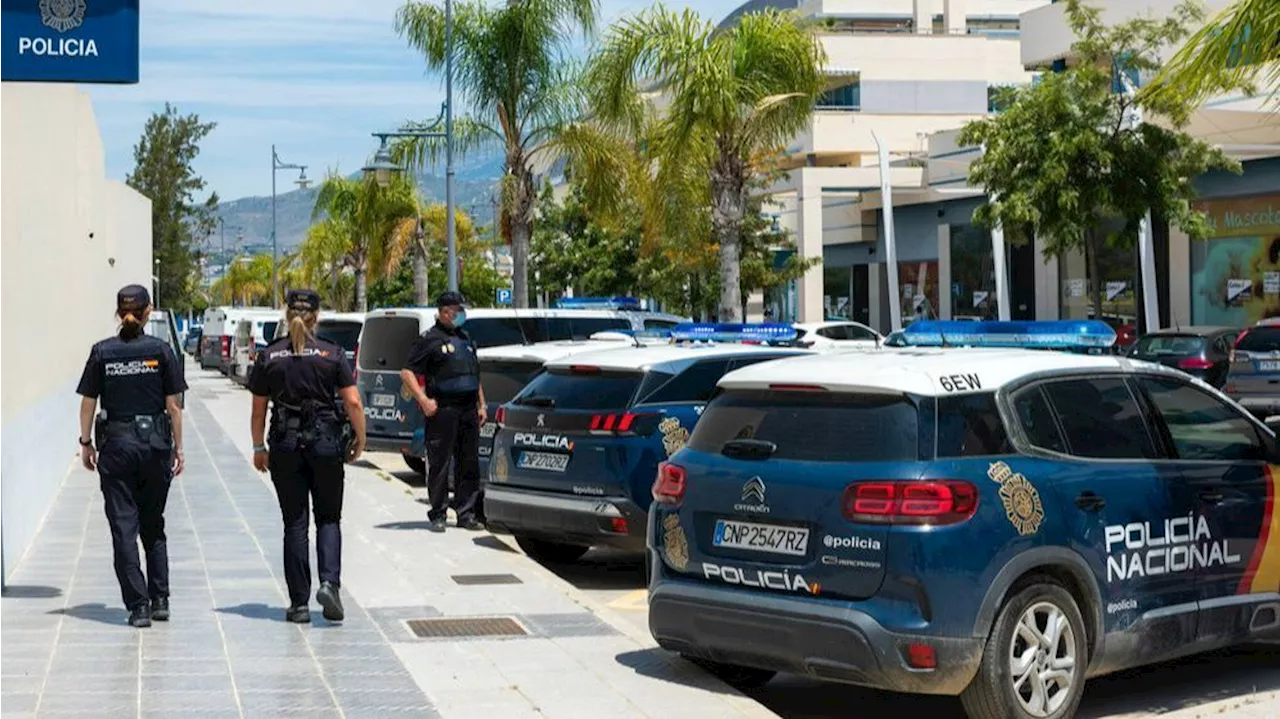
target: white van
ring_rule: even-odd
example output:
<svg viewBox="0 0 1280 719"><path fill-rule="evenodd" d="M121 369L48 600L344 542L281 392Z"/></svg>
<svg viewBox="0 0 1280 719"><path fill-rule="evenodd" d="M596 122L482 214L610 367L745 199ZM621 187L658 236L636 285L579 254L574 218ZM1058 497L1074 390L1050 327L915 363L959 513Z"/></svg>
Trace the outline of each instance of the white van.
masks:
<svg viewBox="0 0 1280 719"><path fill-rule="evenodd" d="M227 374L234 358L233 345L239 320L247 313L273 313L279 316L279 311L264 307L231 307L224 306L209 308L204 314L203 331L199 356L200 366L205 369L216 368Z"/></svg>
<svg viewBox="0 0 1280 719"><path fill-rule="evenodd" d="M316 337L333 343L343 348L347 358L354 370L356 366L360 336L366 315L358 312L332 312L322 311L317 318ZM273 338L278 339L288 335L288 326L286 322L280 322Z"/></svg>
<svg viewBox="0 0 1280 719"><path fill-rule="evenodd" d="M278 325L283 323L283 313L279 310L248 310L239 317L232 343L232 360L228 376L237 383L247 385L250 372L258 350L264 347L275 336Z"/></svg>

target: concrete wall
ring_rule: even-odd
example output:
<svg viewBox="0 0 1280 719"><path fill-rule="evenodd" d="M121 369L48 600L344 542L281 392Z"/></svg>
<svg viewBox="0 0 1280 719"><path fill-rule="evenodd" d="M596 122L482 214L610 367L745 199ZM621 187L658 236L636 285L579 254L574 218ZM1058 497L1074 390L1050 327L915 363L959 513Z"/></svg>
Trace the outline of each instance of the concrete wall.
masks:
<svg viewBox="0 0 1280 719"><path fill-rule="evenodd" d="M105 179L103 147L89 97L70 85L4 83L2 90L2 201L0 229L0 333L7 341L0 346L3 373L0 377L0 534L3 538L3 575L7 577L28 546L78 451L76 443L78 398L73 394L91 344L114 332L114 293L129 282L151 286L151 201L119 182Z"/></svg>

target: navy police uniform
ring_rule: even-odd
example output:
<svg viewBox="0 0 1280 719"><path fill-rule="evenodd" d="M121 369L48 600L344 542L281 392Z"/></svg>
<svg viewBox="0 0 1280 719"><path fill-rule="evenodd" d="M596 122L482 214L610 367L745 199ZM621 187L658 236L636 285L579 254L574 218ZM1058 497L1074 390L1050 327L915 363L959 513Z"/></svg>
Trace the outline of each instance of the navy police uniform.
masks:
<svg viewBox="0 0 1280 719"><path fill-rule="evenodd" d="M173 441L165 398L186 391L183 367L168 344L152 336L141 334L128 340L117 336L98 342L92 348L77 389L79 395L98 400L101 411L96 423L97 465L113 545L114 567L126 608L136 612L168 607L169 575L164 513L173 473ZM122 289L116 298L119 309L136 312L138 319L151 301L145 288L134 285ZM146 559L145 576L142 569L138 546L140 536Z"/></svg>
<svg viewBox="0 0 1280 719"><path fill-rule="evenodd" d="M426 419L425 434L428 465L427 483L430 505L428 520L444 520L449 505L455 510L459 526L470 525L482 518L478 447L480 425L478 416L480 383L479 362L474 344L463 329L438 322L423 334L410 349L405 367L425 380L424 393L437 402L438 412ZM441 306L464 304L462 296L455 292L445 292L436 303ZM456 471L453 504L448 503L448 471L452 461Z"/></svg>
<svg viewBox="0 0 1280 719"><path fill-rule="evenodd" d="M308 540L308 498L312 500L315 515L317 564L322 586L327 583L335 590L340 586L341 560L341 540L340 521L343 498L344 465L347 449L343 433L344 420L336 399L336 391L355 385L352 371L341 346L309 336L301 353L295 354L288 336L275 340L257 354L250 385L253 395L271 398L271 418L267 434L270 475L276 490L284 524L284 570L292 608L306 607L312 584ZM319 310L319 296L310 290L290 291L287 304L293 308Z"/></svg>

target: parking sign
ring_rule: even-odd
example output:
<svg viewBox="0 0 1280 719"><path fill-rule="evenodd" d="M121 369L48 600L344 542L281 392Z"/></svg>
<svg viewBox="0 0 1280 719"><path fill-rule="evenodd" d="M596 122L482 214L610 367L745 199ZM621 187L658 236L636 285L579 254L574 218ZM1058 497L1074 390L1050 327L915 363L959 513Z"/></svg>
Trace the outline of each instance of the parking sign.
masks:
<svg viewBox="0 0 1280 719"><path fill-rule="evenodd" d="M498 288L496 291L496 304L501 305L512 305L513 293L510 288Z"/></svg>

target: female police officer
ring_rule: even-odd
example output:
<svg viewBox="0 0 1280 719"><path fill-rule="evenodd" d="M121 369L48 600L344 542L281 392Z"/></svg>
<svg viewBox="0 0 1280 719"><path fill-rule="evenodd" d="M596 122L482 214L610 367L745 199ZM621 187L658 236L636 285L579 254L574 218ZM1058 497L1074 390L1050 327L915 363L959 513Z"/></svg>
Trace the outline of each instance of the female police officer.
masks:
<svg viewBox="0 0 1280 719"><path fill-rule="evenodd" d="M308 604L311 582L308 542L308 497L314 502L317 542L317 561L321 584L316 596L326 619L339 622L345 617L339 594L341 562L341 535L339 523L343 498L344 460L353 461L362 453L365 443L364 414L351 370L342 347L316 338L314 332L320 305L319 295L310 290L290 290L286 299L289 335L274 341L258 353L249 385L254 396L251 423L255 469L271 472L284 522L284 571L290 597L286 620L298 623L310 622ZM334 395L340 397L355 434L354 443L346 447ZM268 398L273 405L269 453L264 443Z"/></svg>
<svg viewBox="0 0 1280 719"><path fill-rule="evenodd" d="M169 619L168 559L163 514L172 477L183 472L180 394L187 389L181 364L167 343L142 333L152 310L148 291L140 285L128 285L117 293L117 315L121 322L118 335L93 345L76 393L82 396L80 411L80 441L83 466L91 471L97 468L113 545L114 566L125 606L130 610L129 624L136 627L149 627L153 618L161 621ZM102 413L96 424L97 449L89 433L99 397ZM146 557L146 576L142 571L137 543L140 534Z"/></svg>

